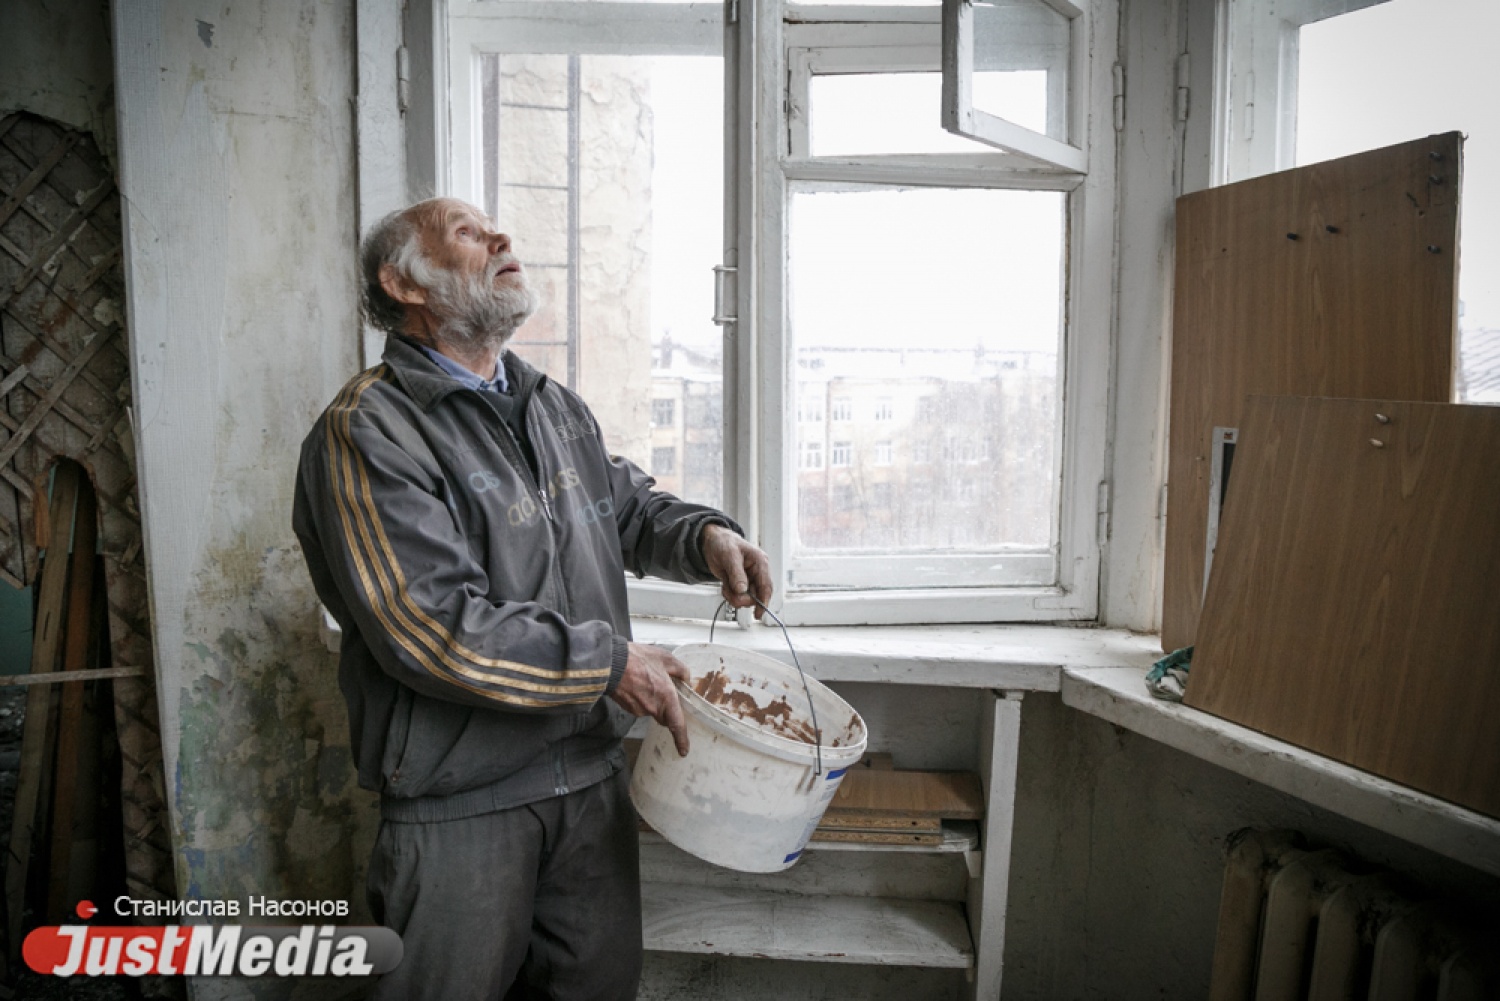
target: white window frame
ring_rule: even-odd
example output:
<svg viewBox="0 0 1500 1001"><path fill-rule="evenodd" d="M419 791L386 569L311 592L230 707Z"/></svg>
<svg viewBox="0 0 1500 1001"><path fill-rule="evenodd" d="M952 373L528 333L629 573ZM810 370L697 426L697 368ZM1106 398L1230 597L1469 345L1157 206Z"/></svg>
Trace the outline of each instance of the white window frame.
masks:
<svg viewBox="0 0 1500 1001"><path fill-rule="evenodd" d="M549 3L520 0L447 0L448 144L446 194L480 204L483 149L473 130L461 124L477 121L481 98L477 60L481 54L513 54L722 55L724 42L723 7L718 3Z"/></svg>
<svg viewBox="0 0 1500 1001"><path fill-rule="evenodd" d="M1066 54L1069 95L1066 101L1069 125L1066 142L1032 130L975 107L972 100L975 33L972 0L943 0L943 75L942 122L948 130L1042 164L1083 173L1089 169L1088 136L1085 126L1090 22L1087 7L1069 0L1035 0L1036 6L1056 12L1070 21L1070 51ZM1035 68L1052 69L1050 64L1042 61ZM1017 55L1023 57L1028 53L1018 46Z"/></svg>
<svg viewBox="0 0 1500 1001"><path fill-rule="evenodd" d="M755 316L761 404L757 414L762 469L786 469L784 418L796 382L784 376L792 366L785 301L786 204L793 186L856 190L865 185L970 186L1067 192L1069 199L1060 418L1057 448L1060 483L1057 540L1050 552L998 550L940 557L948 587L882 589L892 579L931 580L935 556L898 554L800 554L792 575L795 480L765 476L756 495L760 535L782 580L791 580L797 589L783 596L782 617L790 623L856 623L1089 620L1097 617L1102 535L1108 500L1105 476L1113 257L1114 153L1110 89L1116 39L1090 36L1091 65L1073 78L1074 94L1092 110L1073 117L1089 144L1086 174L1000 151L922 156L811 157L807 142L806 84L816 72L935 70L941 67L941 26L938 8L785 7L767 1L750 8L758 70L753 80L759 118L755 132L758 214L740 258L754 262L750 283L741 271L741 292ZM999 573L1007 583L989 584Z"/></svg>
<svg viewBox="0 0 1500 1001"><path fill-rule="evenodd" d="M1233 0L1218 0L1216 43L1216 77L1213 134L1212 180L1216 186L1296 166L1297 98L1300 28L1307 24L1374 6L1388 0Z"/></svg>
<svg viewBox="0 0 1500 1001"><path fill-rule="evenodd" d="M726 245L721 305L724 315L725 507L768 552L778 584L775 606L788 624L1093 620L1098 613L1102 528L1107 519L1106 466L1115 141L1109 114L1115 19L1103 19L1109 30L1091 32L1069 85L1076 105L1071 122L1087 160L1079 171L1006 152L949 155L939 164L900 157L812 158L793 148L800 110L790 102L789 48L799 48L808 74L843 59L845 72L910 58L913 69L938 69L941 55L941 20L938 8L788 6L777 0L702 4L608 3L551 4L502 0L435 0L432 59L438 80L448 79L448 94L436 96L434 192L476 199L480 143L461 123L474 121L478 102L477 52L723 55L726 66ZM1064 356L1059 386L1061 423L1057 445L1061 499L1055 545L1048 554L985 552L968 557L975 582L1004 565L1007 585L871 589L858 582L889 578L894 565L900 577L919 580L927 556L845 555L825 584L804 567L807 590L787 591L799 456L793 400L797 374L786 339L786 209L792 184L856 184L997 187L1065 192L1068 197ZM631 581L632 613L707 616L717 604L714 588Z"/></svg>

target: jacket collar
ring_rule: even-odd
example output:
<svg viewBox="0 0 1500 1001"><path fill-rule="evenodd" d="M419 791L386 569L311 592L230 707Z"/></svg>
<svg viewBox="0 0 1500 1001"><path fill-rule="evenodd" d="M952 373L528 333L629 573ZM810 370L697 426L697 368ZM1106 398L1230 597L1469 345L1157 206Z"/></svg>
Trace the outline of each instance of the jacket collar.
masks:
<svg viewBox="0 0 1500 1001"><path fill-rule="evenodd" d="M450 394L465 388L459 382L432 362L408 336L388 333L382 357L403 389L424 412L428 412ZM525 399L545 385L548 378L508 349L502 357L512 393L518 399Z"/></svg>

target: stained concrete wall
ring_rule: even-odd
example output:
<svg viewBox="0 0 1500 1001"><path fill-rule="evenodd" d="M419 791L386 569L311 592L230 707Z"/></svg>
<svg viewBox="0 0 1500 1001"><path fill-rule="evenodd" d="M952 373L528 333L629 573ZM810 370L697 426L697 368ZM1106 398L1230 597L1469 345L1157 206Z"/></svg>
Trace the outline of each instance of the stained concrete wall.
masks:
<svg viewBox="0 0 1500 1001"><path fill-rule="evenodd" d="M1298 830L1319 845L1340 848L1372 864L1406 875L1435 894L1500 905L1500 880L1063 705L1057 695L1035 693L1023 702L1020 766L1008 918L1003 992L1005 999L1205 997L1207 993L1227 834L1246 826Z"/></svg>
<svg viewBox="0 0 1500 1001"><path fill-rule="evenodd" d="M354 787L344 706L337 688L335 660L318 642L315 598L289 526L298 444L317 415L358 365L355 267L354 0L118 0L113 11L138 449L178 886L186 896L210 899L351 899L360 917L362 872L376 823L373 800ZM210 980L195 986L199 998L291 996L287 985ZM303 985L306 996L327 996L327 985Z"/></svg>
<svg viewBox="0 0 1500 1001"><path fill-rule="evenodd" d="M16 110L26 110L92 133L101 151L112 162L115 156L115 116L110 31L109 4L98 0L6 0L0 20L0 118Z"/></svg>

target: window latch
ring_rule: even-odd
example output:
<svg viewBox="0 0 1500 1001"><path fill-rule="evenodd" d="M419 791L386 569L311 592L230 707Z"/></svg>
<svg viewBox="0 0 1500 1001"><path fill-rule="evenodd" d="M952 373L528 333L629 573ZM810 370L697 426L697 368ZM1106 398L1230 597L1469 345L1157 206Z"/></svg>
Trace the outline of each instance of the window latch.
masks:
<svg viewBox="0 0 1500 1001"><path fill-rule="evenodd" d="M397 97L398 111L404 113L408 110L410 102L410 64L408 48L404 46L398 48L396 55L397 61Z"/></svg>
<svg viewBox="0 0 1500 1001"><path fill-rule="evenodd" d="M714 266L714 314L711 321L719 326L738 322L738 318L732 307L737 297L737 267L724 265Z"/></svg>

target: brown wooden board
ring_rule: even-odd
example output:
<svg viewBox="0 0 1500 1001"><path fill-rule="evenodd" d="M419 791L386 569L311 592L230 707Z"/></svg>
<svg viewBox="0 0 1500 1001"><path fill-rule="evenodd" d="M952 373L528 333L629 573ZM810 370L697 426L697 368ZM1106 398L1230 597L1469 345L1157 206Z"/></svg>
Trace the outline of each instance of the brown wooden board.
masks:
<svg viewBox="0 0 1500 1001"><path fill-rule="evenodd" d="M829 830L819 827L811 835L810 841L863 844L937 846L943 843L943 833L887 831Z"/></svg>
<svg viewBox="0 0 1500 1001"><path fill-rule="evenodd" d="M91 724L85 720L85 683L75 682L62 685L57 750L46 913L48 921L65 922L69 916L70 878L74 862L72 855L75 836L75 809L78 797L80 765L88 776L97 773L98 759L80 762L81 748L90 743L84 734ZM80 476L74 520L62 669L68 673L90 668L89 654L95 642L92 637L97 533L97 508L93 489L86 477Z"/></svg>
<svg viewBox="0 0 1500 1001"><path fill-rule="evenodd" d="M858 810L846 810L838 808L828 808L818 824L821 829L839 830L875 830L936 833L941 831L942 821L940 817L919 817L900 814L884 814Z"/></svg>
<svg viewBox="0 0 1500 1001"><path fill-rule="evenodd" d="M1298 398L1252 398L1247 407L1187 692L1186 704L1489 815L1500 815L1500 600L1500 407Z"/></svg>
<svg viewBox="0 0 1500 1001"><path fill-rule="evenodd" d="M12 963L20 959L21 933L30 865L38 825L38 803L44 801L43 789L49 748L52 739L51 720L53 693L50 685L30 688L23 731L17 790L6 863L7 951ZM82 470L73 463L61 463L57 469L50 502L48 555L40 576L31 666L34 673L52 673L62 648L67 604L68 545Z"/></svg>
<svg viewBox="0 0 1500 1001"><path fill-rule="evenodd" d="M1456 330L1458 224L1461 138L1451 133L1190 194L1177 201L1176 247L1162 640L1165 651L1193 644L1202 600L1209 499L1210 438L1214 427L1239 427L1247 394L1322 396L1445 402L1451 399Z"/></svg>
<svg viewBox="0 0 1500 1001"><path fill-rule="evenodd" d="M983 815L983 799L978 775L966 772L934 772L868 769L851 769L843 778L829 809L846 814L856 812L885 815L898 815L955 819L980 819Z"/></svg>

